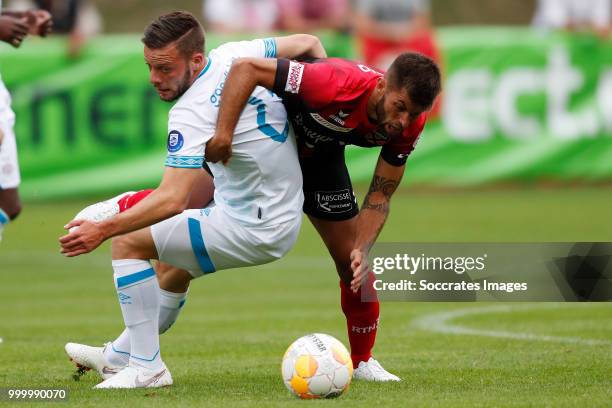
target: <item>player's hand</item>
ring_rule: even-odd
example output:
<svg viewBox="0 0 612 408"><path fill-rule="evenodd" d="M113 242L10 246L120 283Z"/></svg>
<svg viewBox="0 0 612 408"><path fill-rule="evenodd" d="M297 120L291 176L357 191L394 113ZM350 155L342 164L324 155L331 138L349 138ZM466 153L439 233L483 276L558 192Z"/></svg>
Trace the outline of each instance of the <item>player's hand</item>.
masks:
<svg viewBox="0 0 612 408"><path fill-rule="evenodd" d="M29 30L29 27L25 19L20 19L10 16L0 16L0 40L8 43L12 45L13 47L18 48L21 44L23 40L27 35Z"/></svg>
<svg viewBox="0 0 612 408"><path fill-rule="evenodd" d="M68 257L72 257L91 252L99 246L105 240L105 236L99 225L99 224L84 220L74 220L63 227L67 230L70 230L75 227L78 227L59 239L61 246L61 253Z"/></svg>
<svg viewBox="0 0 612 408"><path fill-rule="evenodd" d="M38 35L44 37L49 34L52 30L53 23L51 14L45 10L30 10L24 13L26 18L29 26L29 33L33 35Z"/></svg>
<svg viewBox="0 0 612 408"><path fill-rule="evenodd" d="M351 282L351 289L355 294L362 285L368 276L370 269L367 252L359 249L353 249L350 254L351 266L353 274L353 279Z"/></svg>
<svg viewBox="0 0 612 408"><path fill-rule="evenodd" d="M206 161L214 163L221 161L223 164L227 164L232 155L232 144L231 140L228 140L216 135L206 143L205 155Z"/></svg>

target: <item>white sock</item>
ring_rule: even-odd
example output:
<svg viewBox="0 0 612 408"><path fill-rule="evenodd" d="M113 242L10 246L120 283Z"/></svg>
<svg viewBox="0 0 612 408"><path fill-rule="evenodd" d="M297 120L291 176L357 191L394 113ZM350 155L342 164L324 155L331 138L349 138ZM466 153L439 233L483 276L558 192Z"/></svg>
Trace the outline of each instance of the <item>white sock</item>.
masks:
<svg viewBox="0 0 612 408"><path fill-rule="evenodd" d="M162 334L166 332L173 324L176 320L186 300L187 292L181 293L175 293L164 290L160 288L160 303L159 326L159 333Z"/></svg>
<svg viewBox="0 0 612 408"><path fill-rule="evenodd" d="M160 355L158 327L159 309L159 287L155 272L148 261L129 259L123 260L116 260L112 262L116 287L125 324L128 330L130 341L130 353L129 364L143 367L152 370L158 370L163 366Z"/></svg>
<svg viewBox="0 0 612 408"><path fill-rule="evenodd" d="M2 239L2 233L4 228L10 221L10 219L6 212L0 208L0 242Z"/></svg>
<svg viewBox="0 0 612 408"><path fill-rule="evenodd" d="M131 347L129 334L129 330L126 328L120 335L120 336L107 346L104 350L104 354L109 363L116 366L124 366L128 364L131 350Z"/></svg>
<svg viewBox="0 0 612 408"><path fill-rule="evenodd" d="M165 333L172 325L176 320L186 301L187 292L181 293L170 292L160 288L160 308L158 324L159 326L159 334ZM105 356L110 363L117 366L123 366L128 364L131 350L129 332L126 328L104 351Z"/></svg>

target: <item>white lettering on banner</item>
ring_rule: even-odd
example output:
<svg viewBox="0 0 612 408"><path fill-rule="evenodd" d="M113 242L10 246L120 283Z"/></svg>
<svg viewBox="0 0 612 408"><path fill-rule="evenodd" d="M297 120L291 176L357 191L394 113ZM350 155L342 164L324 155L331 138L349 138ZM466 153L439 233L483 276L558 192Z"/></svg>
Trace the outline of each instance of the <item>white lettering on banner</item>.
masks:
<svg viewBox="0 0 612 408"><path fill-rule="evenodd" d="M491 112L489 91L493 82L492 74L486 69L475 69L473 70L461 70L448 78L445 88L443 111L443 118L444 124L451 136L457 139L468 142L474 142L489 139L494 131L490 121Z"/></svg>
<svg viewBox="0 0 612 408"><path fill-rule="evenodd" d="M549 68L547 81L548 111L548 125L552 134L564 139L574 139L586 135L595 135L598 129L596 114L594 111L585 109L580 112L573 113L568 111L570 99L571 95L582 87L584 83L584 75L578 70L571 66L570 56L565 48L555 47L549 56Z"/></svg>
<svg viewBox="0 0 612 408"><path fill-rule="evenodd" d="M494 97L494 110L497 114L497 118L499 126L502 132L513 138L522 139L533 139L542 133L542 127L536 117L530 117L524 114L522 115L516 110L516 102L520 95L527 94L541 93L544 88L545 75L539 70L528 68L516 68L508 70L500 79Z"/></svg>
<svg viewBox="0 0 612 408"><path fill-rule="evenodd" d="M612 132L612 67L604 71L600 76L595 101L576 107L572 102L572 96L585 86L585 74L572 65L569 52L565 47L557 46L550 50L547 65L541 68L520 66L507 69L497 76L489 68L461 69L450 75L446 83L442 115L445 128L454 139L466 142L476 142L490 140L497 131L512 139L533 140L540 135L548 133L553 137L568 140L587 137L592 138L603 130ZM522 96L540 94L546 95L545 120L544 124L536 113L521 112L518 108L518 101Z"/></svg>
<svg viewBox="0 0 612 408"><path fill-rule="evenodd" d="M602 118L603 118L605 128L607 132L612 133L612 70L608 70L602 74L599 84L597 97L598 105L600 106Z"/></svg>

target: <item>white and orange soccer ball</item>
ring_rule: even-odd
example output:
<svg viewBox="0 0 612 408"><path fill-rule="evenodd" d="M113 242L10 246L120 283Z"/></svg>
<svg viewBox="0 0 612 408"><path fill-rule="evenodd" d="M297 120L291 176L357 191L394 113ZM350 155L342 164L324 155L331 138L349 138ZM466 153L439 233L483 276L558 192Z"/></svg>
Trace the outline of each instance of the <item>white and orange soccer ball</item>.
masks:
<svg viewBox="0 0 612 408"><path fill-rule="evenodd" d="M349 353L342 343L333 337L325 334L314 333L301 337L291 344L285 353L282 363L282 374L285 385L293 394L303 399L320 398L332 398L337 397L344 393L348 388L352 379L353 367Z"/></svg>

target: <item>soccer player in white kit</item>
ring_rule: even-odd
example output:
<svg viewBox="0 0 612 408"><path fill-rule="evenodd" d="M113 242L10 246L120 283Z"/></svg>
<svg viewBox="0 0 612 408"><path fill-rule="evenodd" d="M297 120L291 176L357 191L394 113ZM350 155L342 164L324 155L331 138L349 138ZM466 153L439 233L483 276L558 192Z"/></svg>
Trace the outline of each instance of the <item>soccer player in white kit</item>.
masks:
<svg viewBox="0 0 612 408"><path fill-rule="evenodd" d="M11 97L0 77L0 241L5 226L19 215L21 208L18 192L18 187L20 183L20 176L18 164L16 143L14 131L15 115L11 107ZM30 10L23 12L4 11L0 16L0 40L8 43L15 47L19 47L24 39L29 34L34 34L44 36L50 31L52 23L50 14L42 10ZM0 0L0 12L2 9L2 1Z"/></svg>
<svg viewBox="0 0 612 408"><path fill-rule="evenodd" d="M232 160L227 164L210 164L215 183L214 204L204 209L185 210L191 190L200 175L207 141L214 135L221 91L233 60L240 57L274 57L278 55L323 57L325 52L316 37L302 35L226 44L210 52L208 59L203 56L204 38L202 27L190 13L176 12L159 17L144 30L145 59L150 69L150 80L163 100L179 100L169 113L166 167L160 186L137 206L99 223L75 220L65 226L73 231L60 239L63 254L70 257L90 252L106 239L113 236L112 253L115 285L130 341L129 364L95 388L136 388L172 385L172 378L160 355L158 332L159 285L149 259L157 259L188 270L194 278L218 270L267 263L284 255L295 242L301 224L302 182L294 138L291 134L282 102L277 96L261 87L252 94L235 131ZM100 347L96 358L105 358ZM87 353L94 348L80 349Z"/></svg>

